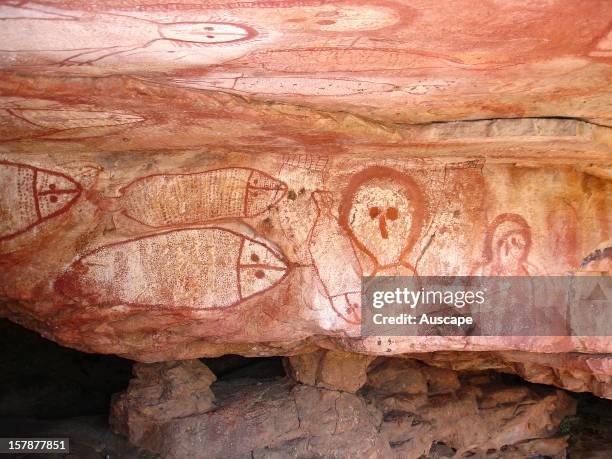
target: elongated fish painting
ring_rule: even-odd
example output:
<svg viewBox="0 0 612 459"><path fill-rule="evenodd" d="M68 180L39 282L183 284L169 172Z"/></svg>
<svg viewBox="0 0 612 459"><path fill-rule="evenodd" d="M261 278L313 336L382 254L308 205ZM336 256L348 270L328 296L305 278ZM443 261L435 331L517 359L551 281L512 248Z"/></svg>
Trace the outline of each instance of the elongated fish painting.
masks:
<svg viewBox="0 0 612 459"><path fill-rule="evenodd" d="M43 169L28 165L0 160L0 241L6 240L22 234L45 221L64 213L71 207L81 194L82 188L76 181L64 174Z"/></svg>
<svg viewBox="0 0 612 459"><path fill-rule="evenodd" d="M283 256L266 242L225 227L207 227L205 228L176 230L103 246L87 254L75 262L55 283L55 288L67 297L93 305L114 305L121 304L169 309L182 308L205 310L226 308L273 288L286 276L288 268Z"/></svg>
<svg viewBox="0 0 612 459"><path fill-rule="evenodd" d="M402 89L393 84L383 82L356 80L345 78L284 77L223 77L217 78L205 77L195 78L175 79L171 81L176 85L203 89L224 89L241 93L255 94L297 96L347 96L357 94L371 94L395 91Z"/></svg>
<svg viewBox="0 0 612 459"><path fill-rule="evenodd" d="M238 218L258 216L280 201L287 191L287 185L263 172L249 168L234 167L211 170L199 173L183 174L158 174L146 176L135 180L120 190L122 196L110 202L109 207L120 211L128 217L142 224L152 227L161 228L175 225L190 224L201 224L225 218Z"/></svg>

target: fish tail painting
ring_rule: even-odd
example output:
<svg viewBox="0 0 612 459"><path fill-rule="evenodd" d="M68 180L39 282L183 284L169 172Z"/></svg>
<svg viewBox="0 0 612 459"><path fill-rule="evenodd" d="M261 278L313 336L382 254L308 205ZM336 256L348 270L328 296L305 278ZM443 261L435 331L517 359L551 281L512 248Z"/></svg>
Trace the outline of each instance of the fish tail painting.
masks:
<svg viewBox="0 0 612 459"><path fill-rule="evenodd" d="M144 225L158 228L184 224L199 224L220 219L254 217L263 213L279 202L287 191L287 185L263 172L253 169L236 167L224 168L189 174L158 174L139 178L121 189L120 207L124 215Z"/></svg>
<svg viewBox="0 0 612 459"><path fill-rule="evenodd" d="M55 283L56 290L75 301L83 301L97 306L122 304L170 309L185 309L208 310L230 307L273 288L285 278L288 268L283 256L266 243L232 230L220 227L209 227L197 229L176 230L103 246L85 255L74 263Z"/></svg>
<svg viewBox="0 0 612 459"><path fill-rule="evenodd" d="M315 269L333 309L341 318L350 323L357 324L361 323L361 268L350 239L342 231L332 214L333 199L331 193L316 191L311 195L317 209L317 217L309 239L309 249ZM342 269L337 268L342 265Z"/></svg>
<svg viewBox="0 0 612 459"><path fill-rule="evenodd" d="M0 161L0 241L10 239L26 232L38 225L65 212L71 207L81 194L82 188L78 183L71 178L61 173L38 168L24 164Z"/></svg>

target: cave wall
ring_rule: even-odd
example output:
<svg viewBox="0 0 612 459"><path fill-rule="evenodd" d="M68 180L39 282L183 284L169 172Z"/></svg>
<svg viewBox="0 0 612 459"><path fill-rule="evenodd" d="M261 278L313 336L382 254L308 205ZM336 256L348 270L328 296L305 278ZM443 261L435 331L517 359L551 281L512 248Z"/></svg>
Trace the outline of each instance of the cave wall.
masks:
<svg viewBox="0 0 612 459"><path fill-rule="evenodd" d="M439 456L470 453L494 457L563 456L566 446L562 421L573 413L573 400L563 390L612 398L611 342L608 336L360 337L360 279L362 275L487 275L608 276L612 273L611 218L611 9L606 1L521 0L507 1L298 0L108 1L37 0L0 3L0 315L72 349L139 360L131 385L113 401L112 428L156 453L197 456L201 440L220 454L242 457L334 456L344 447L358 455ZM230 355L249 357L282 356L289 378L213 382L216 376L198 362L180 360ZM209 365L230 373L235 356ZM276 365L258 367L259 375L277 372ZM471 420L469 432L457 428L463 419ZM458 422L436 423L441 415Z"/></svg>
<svg viewBox="0 0 612 459"><path fill-rule="evenodd" d="M1 166L3 173L2 271L0 284L7 303L2 312L66 344L97 352L111 352L145 360L206 356L196 338L227 344L303 341L315 335L359 337L361 275L559 275L587 271L606 273L605 260L588 258L606 249L609 238L610 181L566 164L518 164L484 159L414 159L388 154L383 160L373 155L266 155L265 161L245 154L196 153L154 154L134 153L122 159L101 154L82 154L67 163L58 155L6 155ZM517 342L508 337L458 338L471 349L480 349L478 339L494 348L536 350L555 344L569 351L608 352L610 341L595 337L578 340L551 337ZM438 344L423 341L422 348L454 349L453 338L441 338ZM387 351L368 338L362 338L363 351L374 353ZM394 353L407 351L400 338Z"/></svg>

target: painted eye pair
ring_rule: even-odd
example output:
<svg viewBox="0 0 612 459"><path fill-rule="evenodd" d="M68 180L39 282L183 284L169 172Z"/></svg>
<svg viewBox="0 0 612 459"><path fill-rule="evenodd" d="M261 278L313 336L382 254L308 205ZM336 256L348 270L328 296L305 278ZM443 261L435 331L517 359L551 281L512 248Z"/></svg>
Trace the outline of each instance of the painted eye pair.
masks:
<svg viewBox="0 0 612 459"><path fill-rule="evenodd" d="M388 232L386 224L386 219L391 221L396 220L399 216L399 210L395 207L389 207L383 212L379 207L375 206L369 209L369 214L372 220L379 218L379 224L381 235L383 239L388 239Z"/></svg>
<svg viewBox="0 0 612 459"><path fill-rule="evenodd" d="M385 218L392 221L397 219L399 217L399 213L398 209L394 207L389 207L384 213ZM383 213L380 208L375 206L369 209L369 214L372 219L379 217Z"/></svg>

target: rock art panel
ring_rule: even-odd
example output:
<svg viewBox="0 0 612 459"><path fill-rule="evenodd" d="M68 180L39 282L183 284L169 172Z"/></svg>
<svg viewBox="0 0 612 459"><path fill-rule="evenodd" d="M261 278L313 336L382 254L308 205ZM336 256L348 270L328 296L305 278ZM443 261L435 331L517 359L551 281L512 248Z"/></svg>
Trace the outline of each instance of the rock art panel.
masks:
<svg viewBox="0 0 612 459"><path fill-rule="evenodd" d="M209 77L182 78L172 80L172 84L200 89L234 91L240 93L267 95L305 96L330 96L337 97L355 95L363 95L389 92L399 90L398 86L389 83L345 78L288 77L279 76L275 77L252 77L240 76L238 77L221 77L217 78Z"/></svg>
<svg viewBox="0 0 612 459"><path fill-rule="evenodd" d="M120 208L124 215L144 225L158 228L176 225L204 223L221 219L254 217L262 214L280 201L287 192L287 185L265 173L255 169L237 168L224 168L189 174L156 174L137 179L120 190L122 196L116 200L102 200L101 207Z"/></svg>
<svg viewBox="0 0 612 459"><path fill-rule="evenodd" d="M227 308L268 290L280 283L287 274L288 268L283 256L264 242L233 230L221 227L202 228L171 231L103 246L81 257L55 283L56 289L69 298L98 306L123 304L166 309L179 309L183 308L203 310Z"/></svg>
<svg viewBox="0 0 612 459"><path fill-rule="evenodd" d="M235 353L251 355L285 353L310 345L310 339L321 338L340 349L370 354L462 349L477 351L507 349L537 352L609 352L610 344L599 338L567 337L446 337L375 339L359 338L361 276L397 274L437 275L441 273L517 275L538 272L541 265L550 273L606 273L607 269L609 181L558 163L518 168L514 158L476 161L465 158L406 158L403 151L383 159L358 144L349 152L326 153L323 148L298 149L275 146L267 153L240 151L139 152L122 155L83 152L69 168L62 154L44 151L31 155L35 164L63 164L47 169L64 171L87 190L87 196L61 224L61 238L42 237L42 230L3 245L0 294L12 302L0 309L3 314L51 336L63 344L97 352L114 352L147 361ZM87 164L96 165L99 173L90 186L76 173ZM533 326L550 311L543 307L528 317ZM48 304L52 317L28 307ZM522 289L520 298L533 300L530 289ZM251 246L260 251L244 253ZM22 243L33 240L32 248Z"/></svg>
<svg viewBox="0 0 612 459"><path fill-rule="evenodd" d="M24 164L0 160L0 242L17 236L30 230L41 223L67 212L79 197L82 191L81 185L63 173L47 170Z"/></svg>
<svg viewBox="0 0 612 459"><path fill-rule="evenodd" d="M4 1L0 7L0 67L54 75L129 74L167 87L169 83L216 91L229 91L280 101L294 96L323 109L348 111L383 120L410 122L443 119L555 115L554 104L559 105L558 114L605 119L607 77L606 60L610 52L610 14L605 0L586 0L579 5L560 2L540 2L537 9L525 7L522 3L445 1L438 5L423 1L407 3L400 0L358 2L342 1L322 2L155 2L118 1L87 4L70 1ZM572 96L560 103L554 94L565 90ZM452 33L444 26L450 17L455 18Z"/></svg>
<svg viewBox="0 0 612 459"><path fill-rule="evenodd" d="M361 267L353 246L349 238L338 225L332 213L333 199L332 194L328 192L313 192L312 197L317 209L317 216L308 241L309 250L312 257L314 268L321 282L325 295L329 300L333 309L341 318L350 323L358 325L361 321Z"/></svg>
<svg viewBox="0 0 612 459"><path fill-rule="evenodd" d="M605 275L612 275L612 241L600 244L602 246L597 248L586 256L581 262L580 271L582 273Z"/></svg>
<svg viewBox="0 0 612 459"><path fill-rule="evenodd" d="M91 110L49 109L6 109L10 114L16 117L24 120L36 126L45 128L62 130L67 129L99 127L118 126L140 122L144 120L141 116L118 112L110 112Z"/></svg>
<svg viewBox="0 0 612 459"><path fill-rule="evenodd" d="M394 273L398 275L411 275L415 273L414 268L405 260L421 233L425 212L423 195L413 180L407 175L397 170L380 166L375 166L364 170L354 175L344 191L339 211L339 223L352 240L356 247L368 256L375 264L374 271L368 275L378 275Z"/></svg>
<svg viewBox="0 0 612 459"><path fill-rule="evenodd" d="M488 227L485 240L485 247L483 257L486 261L484 265L477 269L474 274L486 276L512 276L537 275L541 272L527 260L532 243L531 228L522 216L515 214L501 214L495 218Z"/></svg>
<svg viewBox="0 0 612 459"><path fill-rule="evenodd" d="M252 42L259 34L254 28L246 24L229 21L187 21L167 22L137 17L138 10L115 14L104 13L86 14L79 10L65 10L37 5L25 1L15 5L0 5L0 19L4 23L0 33L0 52L17 57L17 61L27 64L40 61L41 57L48 62L50 58L55 66L80 66L109 61L115 64L123 60L138 62L146 61L172 65L171 60L186 60L193 64L215 64L240 56L246 52L233 45Z"/></svg>
<svg viewBox="0 0 612 459"><path fill-rule="evenodd" d="M123 129L145 121L144 116L119 110L104 110L92 105L71 105L45 99L29 99L21 97L0 97L0 141L7 141L24 138L35 138L39 137L63 139L95 137Z"/></svg>

